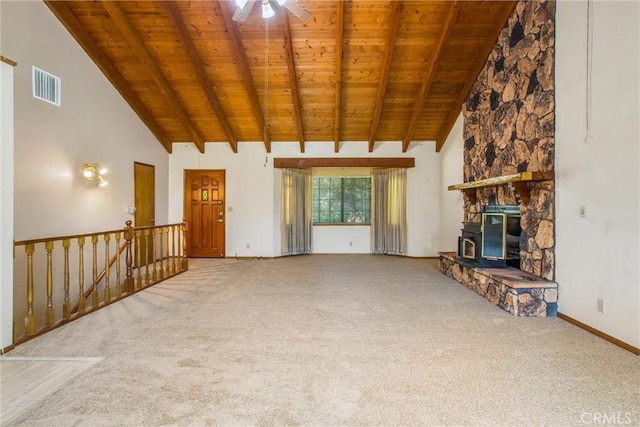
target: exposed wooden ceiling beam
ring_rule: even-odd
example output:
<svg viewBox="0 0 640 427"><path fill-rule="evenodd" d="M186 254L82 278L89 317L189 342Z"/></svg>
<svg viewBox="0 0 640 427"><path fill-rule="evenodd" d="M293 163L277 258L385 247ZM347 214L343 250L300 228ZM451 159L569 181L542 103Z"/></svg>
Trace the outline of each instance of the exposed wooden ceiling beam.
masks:
<svg viewBox="0 0 640 427"><path fill-rule="evenodd" d="M392 10L390 20L390 28L387 36L385 54L383 61L382 74L379 84L376 99L374 106L374 111L368 143L368 151L373 152L377 132L380 121L383 103L386 91L392 59L395 48L395 44L400 26L403 6L403 1L392 1Z"/></svg>
<svg viewBox="0 0 640 427"><path fill-rule="evenodd" d="M144 42L123 9L120 3L115 1L100 2L127 41L135 51L137 57L148 70L160 88L162 93L176 114L181 123L193 140L193 141L200 152L204 153L204 139L188 114L171 85L168 81L154 57L152 56Z"/></svg>
<svg viewBox="0 0 640 427"><path fill-rule="evenodd" d="M344 17L344 0L337 0L336 25L336 45L335 49L336 61L335 99L334 108L334 152L338 153L340 146L340 131L341 109L342 68L343 37L344 27L343 29Z"/></svg>
<svg viewBox="0 0 640 427"><path fill-rule="evenodd" d="M411 168L415 167L415 158L404 157L400 158L381 158L377 157L357 158L332 157L330 158L274 158L274 168L303 168L326 167L360 167L393 168Z"/></svg>
<svg viewBox="0 0 640 427"><path fill-rule="evenodd" d="M440 57L444 46L450 35L459 13L458 0L452 1L444 23L433 55L428 63L424 73L423 79L409 123L408 127L402 142L402 152L406 152L408 148L409 144L412 139L423 110L425 102L431 86L437 65L440 61Z"/></svg>
<svg viewBox="0 0 640 427"><path fill-rule="evenodd" d="M192 64L196 71L199 82L213 110L234 153L238 153L238 141L231 127L224 110L218 98L214 88L214 84L211 80L204 64L195 46L176 3L172 1L162 1L160 3L171 20L175 31L179 38L181 44L187 51L191 59Z"/></svg>
<svg viewBox="0 0 640 427"><path fill-rule="evenodd" d="M302 124L300 100L297 81L297 75L295 65L294 55L288 14L287 10L281 8L280 13L283 28L284 38L284 43L290 83L291 95L294 107L294 118L296 125L300 147L300 152L305 153L305 139L303 126Z"/></svg>
<svg viewBox="0 0 640 427"><path fill-rule="evenodd" d="M475 63L470 69L471 70L465 81L465 83L456 100L454 106L451 110L436 140L436 152L440 151L446 140L461 111L462 105L468 95L480 72L483 68L492 49L500 33L506 24L518 1L516 0L505 2L502 12L498 19L498 24L492 34L488 38L482 49L478 51L477 59Z"/></svg>
<svg viewBox="0 0 640 427"><path fill-rule="evenodd" d="M172 141L166 133L154 118L152 114L138 96L131 88L126 80L116 68L101 48L100 49L90 36L83 25L78 21L65 2L57 1L45 1L45 3L56 17L60 21L93 61L148 128L168 152L172 153Z"/></svg>
<svg viewBox="0 0 640 427"><path fill-rule="evenodd" d="M267 153L271 153L271 140L269 131L265 123L264 113L258 97L257 91L248 60L243 45L241 36L236 23L232 20L233 12L228 8L233 7L234 3L226 0L217 0L223 17L226 29L230 36L230 40L235 61L240 69L241 78L247 90L254 114L261 131Z"/></svg>

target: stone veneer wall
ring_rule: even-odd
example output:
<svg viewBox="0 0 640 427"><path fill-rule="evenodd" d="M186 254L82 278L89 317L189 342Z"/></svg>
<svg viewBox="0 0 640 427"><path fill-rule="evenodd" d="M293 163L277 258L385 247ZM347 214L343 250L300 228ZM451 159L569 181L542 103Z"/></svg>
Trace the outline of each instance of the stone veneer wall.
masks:
<svg viewBox="0 0 640 427"><path fill-rule="evenodd" d="M554 171L555 102L554 77L555 1L520 1L516 6L504 29L500 34L484 68L480 73L463 107L464 123L464 182L530 171ZM555 200L554 181L530 182L531 198L529 204L521 203L521 224L523 231L520 243L521 270L554 281L554 250ZM478 220L477 215L486 204L520 204L519 196L507 186L484 188L477 191L477 202L474 206L465 200L465 221Z"/></svg>

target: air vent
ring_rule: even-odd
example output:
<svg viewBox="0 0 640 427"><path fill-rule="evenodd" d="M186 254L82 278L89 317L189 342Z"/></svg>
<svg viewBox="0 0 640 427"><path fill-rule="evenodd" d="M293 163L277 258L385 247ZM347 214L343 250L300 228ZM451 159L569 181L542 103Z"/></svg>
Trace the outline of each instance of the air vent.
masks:
<svg viewBox="0 0 640 427"><path fill-rule="evenodd" d="M34 66L32 67L33 85L33 96L36 98L60 107L61 93L61 79Z"/></svg>

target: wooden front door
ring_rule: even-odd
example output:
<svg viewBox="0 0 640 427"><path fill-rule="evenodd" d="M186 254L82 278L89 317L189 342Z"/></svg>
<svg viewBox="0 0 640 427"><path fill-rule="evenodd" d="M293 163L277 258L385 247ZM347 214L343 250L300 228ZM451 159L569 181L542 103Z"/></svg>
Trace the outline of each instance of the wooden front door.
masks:
<svg viewBox="0 0 640 427"><path fill-rule="evenodd" d="M185 170L185 187L184 191L185 203L185 215L188 226L187 238L188 246L187 253L189 257L225 257L225 170Z"/></svg>
<svg viewBox="0 0 640 427"><path fill-rule="evenodd" d="M152 165L134 162L134 197L136 210L134 216L134 227L140 227L151 226L155 225L155 167ZM151 237L140 236L139 244L136 248L136 259L133 261L138 265L138 259L140 260L140 264L143 265L153 262L153 243ZM139 251L139 259L137 251Z"/></svg>

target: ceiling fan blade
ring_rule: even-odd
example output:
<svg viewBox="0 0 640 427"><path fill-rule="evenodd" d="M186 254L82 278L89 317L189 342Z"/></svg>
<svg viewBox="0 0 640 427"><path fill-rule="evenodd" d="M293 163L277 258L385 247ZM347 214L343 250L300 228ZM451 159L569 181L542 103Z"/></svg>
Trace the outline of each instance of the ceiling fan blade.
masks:
<svg viewBox="0 0 640 427"><path fill-rule="evenodd" d="M284 7L290 11L293 15L302 20L307 20L312 16L312 12L304 6L297 0L288 0L284 3Z"/></svg>
<svg viewBox="0 0 640 427"><path fill-rule="evenodd" d="M234 14L232 18L233 21L242 22L246 20L250 13L256 1L257 0L248 0L244 7L242 9L238 8Z"/></svg>

